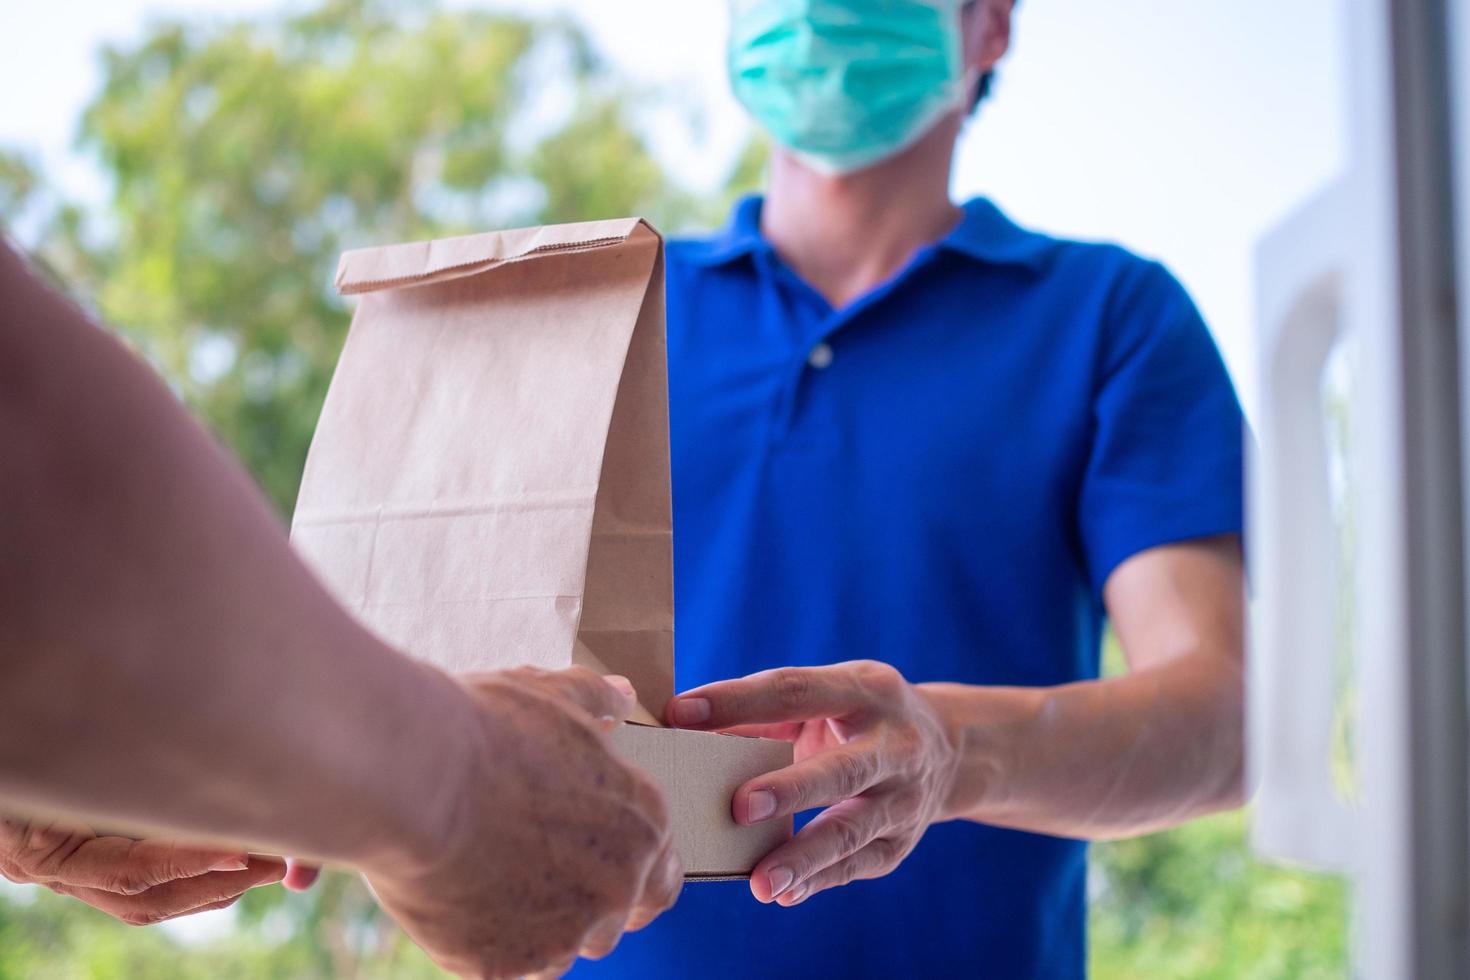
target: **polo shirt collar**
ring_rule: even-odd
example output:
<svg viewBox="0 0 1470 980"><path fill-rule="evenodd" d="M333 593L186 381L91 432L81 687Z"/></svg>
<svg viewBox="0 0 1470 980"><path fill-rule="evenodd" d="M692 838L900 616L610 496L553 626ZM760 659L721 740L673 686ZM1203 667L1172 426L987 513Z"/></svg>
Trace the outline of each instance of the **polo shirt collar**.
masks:
<svg viewBox="0 0 1470 980"><path fill-rule="evenodd" d="M738 200L725 226L711 236L697 242L698 247L688 256L701 264L713 266L727 263L757 251L771 249L760 232L759 221L763 199L757 195L751 195Z"/></svg>
<svg viewBox="0 0 1470 980"><path fill-rule="evenodd" d="M1039 270L1048 252L1056 243L1053 238L1023 229L1015 224L986 198L975 198L962 205L964 215L959 224L937 244L940 248L958 252L985 264L1023 266L1033 270Z"/></svg>
<svg viewBox="0 0 1470 980"><path fill-rule="evenodd" d="M963 216L959 224L936 244L938 248L953 251L990 265L1016 265L1038 270L1055 241L1047 236L1027 231L1014 224L992 203L984 198L974 198L962 206ZM698 243L700 247L687 256L702 264L712 266L727 263L753 253L772 248L760 233L760 216L763 199L753 194L738 201L727 224L713 235Z"/></svg>

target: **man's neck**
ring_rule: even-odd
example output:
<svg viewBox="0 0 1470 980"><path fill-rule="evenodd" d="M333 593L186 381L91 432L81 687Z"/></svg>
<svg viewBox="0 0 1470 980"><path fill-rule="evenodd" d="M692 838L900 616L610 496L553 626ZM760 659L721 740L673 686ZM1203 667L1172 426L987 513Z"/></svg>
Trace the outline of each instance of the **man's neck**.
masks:
<svg viewBox="0 0 1470 980"><path fill-rule="evenodd" d="M962 212L950 201L948 189L953 151L961 120L959 116L941 121L916 144L891 159L851 175L836 177L817 173L780 148L772 159L768 188L761 216L761 231L791 269L836 308L844 306L896 275L918 249L941 238L958 223Z"/></svg>

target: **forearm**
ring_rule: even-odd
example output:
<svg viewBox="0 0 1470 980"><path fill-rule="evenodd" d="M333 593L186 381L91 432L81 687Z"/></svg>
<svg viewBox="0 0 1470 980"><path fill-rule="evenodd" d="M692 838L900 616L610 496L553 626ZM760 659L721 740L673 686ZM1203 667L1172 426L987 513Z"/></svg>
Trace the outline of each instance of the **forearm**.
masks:
<svg viewBox="0 0 1470 980"><path fill-rule="evenodd" d="M225 839L334 861L362 863L383 847L412 847L442 808L443 767L452 764L472 724L468 698L453 681L401 657L365 633L337 607L291 553L283 532L241 469L196 426L143 364L30 277L13 255L0 246L0 658L0 807L106 821L108 826Z"/></svg>
<svg viewBox="0 0 1470 980"><path fill-rule="evenodd" d="M943 816L1077 838L1112 838L1154 831L1205 813L1238 805L1242 796L1242 739L1241 678L1238 660L1197 652L1118 678L1039 689L991 688L952 684L919 685L947 724L959 760L952 793Z"/></svg>

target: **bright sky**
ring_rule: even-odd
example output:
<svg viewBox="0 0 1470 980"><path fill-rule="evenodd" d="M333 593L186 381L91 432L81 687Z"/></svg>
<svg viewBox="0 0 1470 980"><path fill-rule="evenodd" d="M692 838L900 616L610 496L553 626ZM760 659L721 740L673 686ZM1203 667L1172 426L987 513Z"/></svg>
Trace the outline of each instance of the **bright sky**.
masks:
<svg viewBox="0 0 1470 980"><path fill-rule="evenodd" d="M1254 395L1251 252L1255 238L1342 167L1344 139L1338 0L1237 0L1207 3L1153 0L1023 0L1017 13L1015 43L998 94L964 138L955 181L955 195L988 194L1022 223L1067 236L1114 240L1164 261L1188 284L1213 328L1249 405ZM223 15L274 8L278 0L69 0L63 3L5 3L0 22L0 141L40 152L52 176L75 193L95 193L97 182L86 163L68 149L78 111L98 84L98 46L137 37L151 14ZM671 115L652 124L655 144L668 164L694 186L713 186L748 125L726 90L722 64L725 3L713 0L476 0L531 11L567 11L580 18L613 61L634 78L661 86L708 121L697 135Z"/></svg>

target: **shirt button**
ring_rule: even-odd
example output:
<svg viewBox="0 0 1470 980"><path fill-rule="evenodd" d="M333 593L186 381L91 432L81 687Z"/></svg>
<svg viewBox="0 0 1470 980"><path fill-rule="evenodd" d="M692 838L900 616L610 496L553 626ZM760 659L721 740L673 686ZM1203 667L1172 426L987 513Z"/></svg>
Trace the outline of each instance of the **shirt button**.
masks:
<svg viewBox="0 0 1470 980"><path fill-rule="evenodd" d="M811 367L818 370L826 369L832 363L834 355L833 349L829 344L822 342L814 346L809 353L808 362Z"/></svg>

